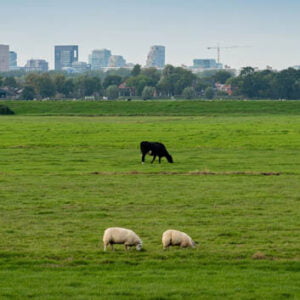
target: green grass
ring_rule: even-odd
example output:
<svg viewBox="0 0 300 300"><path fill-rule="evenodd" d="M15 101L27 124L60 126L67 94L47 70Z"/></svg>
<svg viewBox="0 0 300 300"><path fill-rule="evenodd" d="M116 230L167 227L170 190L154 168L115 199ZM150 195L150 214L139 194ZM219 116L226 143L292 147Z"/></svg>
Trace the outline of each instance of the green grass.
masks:
<svg viewBox="0 0 300 300"><path fill-rule="evenodd" d="M178 100L174 101L170 100L136 101L77 101L79 100L71 101L15 101L8 100L4 101L0 101L0 103L9 106L16 114L29 115L102 115L131 116L142 115L171 116L177 115L181 116L190 115L204 115L227 114L251 114L251 115L273 114L298 115L300 111L300 101L277 101L273 100L245 101L230 101L226 100L220 101L215 100L211 101L194 101Z"/></svg>
<svg viewBox="0 0 300 300"><path fill-rule="evenodd" d="M279 114L275 104L270 105L270 112L237 113L235 103L229 102L224 114L216 113L213 106L209 113L190 116L155 116L32 116L44 114L33 110L25 112L24 103L14 102L17 116L1 116L0 124L0 299L258 299L298 299L300 295L299 281L300 175L300 122L298 102L290 102L284 113ZM100 242L104 229L110 226L122 226L135 230L144 241L145 251L124 251L120 245L115 252L103 252ZM148 156L144 165L140 164L139 144L140 140L156 140L165 142L176 163L151 164ZM168 228L183 230L200 243L196 249L174 249L162 251L161 233ZM264 253L261 260L251 258L257 252ZM193 106L195 102L181 102L181 106ZM263 176L263 172L273 172L281 175ZM201 175L203 171L216 175ZM118 101L115 105L128 105ZM161 102L163 112L166 104ZM76 109L71 107L66 114ZM269 105L266 100L261 106ZM280 105L286 102L274 102Z"/></svg>

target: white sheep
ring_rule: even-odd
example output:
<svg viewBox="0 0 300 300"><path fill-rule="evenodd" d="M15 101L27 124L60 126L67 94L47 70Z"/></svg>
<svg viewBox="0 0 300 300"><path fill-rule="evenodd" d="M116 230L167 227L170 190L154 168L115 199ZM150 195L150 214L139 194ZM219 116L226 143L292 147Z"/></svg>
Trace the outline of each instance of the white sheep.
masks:
<svg viewBox="0 0 300 300"><path fill-rule="evenodd" d="M192 247L190 248L195 248L195 243L191 238L190 236L183 232L175 230L168 230L164 232L162 236L162 240L163 248L166 249L170 246L174 246L176 245L182 247L180 248Z"/></svg>
<svg viewBox="0 0 300 300"><path fill-rule="evenodd" d="M107 228L104 232L103 239L104 251L106 251L107 246L110 245L112 250L113 250L113 245L116 244L124 244L125 246L125 250L128 250L128 247L135 246L139 252L142 248L142 241L136 233L129 229L116 227L110 227L112 228Z"/></svg>

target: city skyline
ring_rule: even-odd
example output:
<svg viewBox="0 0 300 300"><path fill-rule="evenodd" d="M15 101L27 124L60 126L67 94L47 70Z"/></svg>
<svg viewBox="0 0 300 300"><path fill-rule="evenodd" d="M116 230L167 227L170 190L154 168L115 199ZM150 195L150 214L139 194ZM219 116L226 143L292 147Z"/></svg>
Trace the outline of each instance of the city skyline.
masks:
<svg viewBox="0 0 300 300"><path fill-rule="evenodd" d="M80 46L79 61L88 61L88 56L92 50L105 48L111 49L114 54L123 56L129 62L145 65L150 45L164 45L166 49L166 64L181 65L192 65L193 59L202 58L202 59L217 58L217 51L206 48L219 45L222 47L241 46L233 48L221 49L221 63L237 68L249 66L264 68L269 64L276 69L281 69L300 64L298 30L300 22L297 16L300 6L299 1L293 0L270 0L262 1L254 0L249 3L238 0L227 1L223 0L217 0L212 2L191 0L187 3L175 0L154 0L149 3L145 1L129 0L113 0L108 3L104 1L87 0L82 4L67 0L60 1L54 0L48 3L35 0L24 1L20 0L12 0L1 5L0 36L0 44L10 45L10 51L18 52L18 64L23 67L30 58L46 59L49 63L49 68L54 69L53 45L76 45ZM28 16L24 22L24 15Z"/></svg>

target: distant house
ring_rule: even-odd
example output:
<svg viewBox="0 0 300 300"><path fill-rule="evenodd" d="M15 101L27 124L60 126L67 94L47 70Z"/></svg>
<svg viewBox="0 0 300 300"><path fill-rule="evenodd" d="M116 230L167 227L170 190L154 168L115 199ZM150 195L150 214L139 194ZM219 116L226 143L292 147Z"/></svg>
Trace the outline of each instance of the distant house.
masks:
<svg viewBox="0 0 300 300"><path fill-rule="evenodd" d="M4 88L0 88L0 98L14 99L18 99L20 96L23 90L23 89L18 88L14 88L2 87Z"/></svg>
<svg viewBox="0 0 300 300"><path fill-rule="evenodd" d="M119 89L119 91L120 96L130 97L135 95L135 89L136 88L127 86L126 82L121 83L118 87Z"/></svg>
<svg viewBox="0 0 300 300"><path fill-rule="evenodd" d="M215 83L215 87L217 91L223 92L230 96L232 95L232 89L230 84L227 84Z"/></svg>
<svg viewBox="0 0 300 300"><path fill-rule="evenodd" d="M6 98L7 96L7 91L6 90L0 89L0 98Z"/></svg>
<svg viewBox="0 0 300 300"><path fill-rule="evenodd" d="M4 87L0 89L0 98L11 98L15 96L14 90L10 89L6 87Z"/></svg>

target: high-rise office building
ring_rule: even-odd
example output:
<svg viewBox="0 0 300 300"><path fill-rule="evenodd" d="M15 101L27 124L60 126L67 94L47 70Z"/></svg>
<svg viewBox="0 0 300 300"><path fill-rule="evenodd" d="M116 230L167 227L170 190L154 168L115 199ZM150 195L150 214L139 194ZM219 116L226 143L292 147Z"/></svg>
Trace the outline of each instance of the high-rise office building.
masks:
<svg viewBox="0 0 300 300"><path fill-rule="evenodd" d="M107 67L111 56L111 51L107 49L102 49L100 50L93 50L91 54L89 56L89 64L91 65L91 69L94 70L96 70Z"/></svg>
<svg viewBox="0 0 300 300"><path fill-rule="evenodd" d="M13 51L10 51L9 54L9 69L11 70L15 70L17 67L17 53Z"/></svg>
<svg viewBox="0 0 300 300"><path fill-rule="evenodd" d="M0 72L5 72L9 71L9 46L7 45L0 45Z"/></svg>
<svg viewBox="0 0 300 300"><path fill-rule="evenodd" d="M116 55L112 55L109 60L108 67L119 68L124 67L126 64L126 60L122 57L124 56Z"/></svg>
<svg viewBox="0 0 300 300"><path fill-rule="evenodd" d="M218 69L222 68L222 64L218 63L217 63L215 59L194 59L193 62L193 68L204 69Z"/></svg>
<svg viewBox="0 0 300 300"><path fill-rule="evenodd" d="M165 48L166 47L162 46L155 45L151 47L149 53L147 57L146 67L150 67L163 68L165 65Z"/></svg>
<svg viewBox="0 0 300 300"><path fill-rule="evenodd" d="M90 71L91 68L90 65L85 62L81 62L80 61L72 63L72 68L75 72L82 73L89 71Z"/></svg>
<svg viewBox="0 0 300 300"><path fill-rule="evenodd" d="M26 72L30 72L34 71L39 72L47 72L48 70L48 62L46 60L40 59L29 59L24 67Z"/></svg>
<svg viewBox="0 0 300 300"><path fill-rule="evenodd" d="M64 45L62 46L55 46L55 70L61 70L65 67L71 67L73 62L74 62L78 61L78 46L76 45Z"/></svg>

